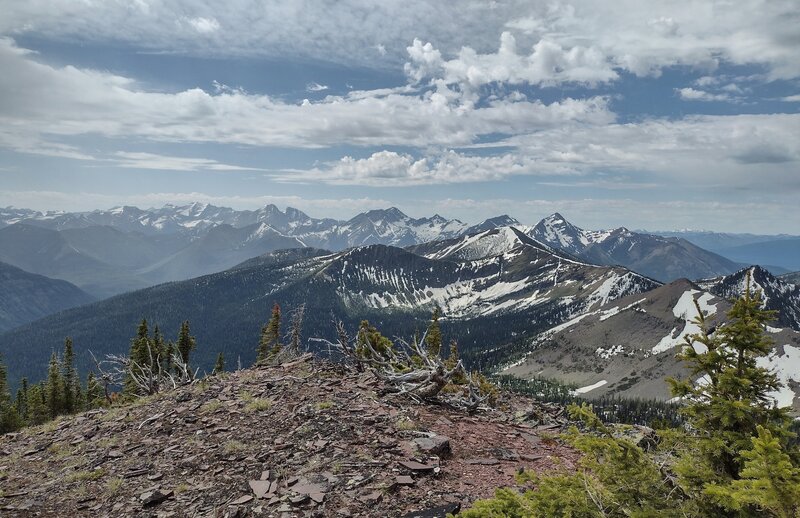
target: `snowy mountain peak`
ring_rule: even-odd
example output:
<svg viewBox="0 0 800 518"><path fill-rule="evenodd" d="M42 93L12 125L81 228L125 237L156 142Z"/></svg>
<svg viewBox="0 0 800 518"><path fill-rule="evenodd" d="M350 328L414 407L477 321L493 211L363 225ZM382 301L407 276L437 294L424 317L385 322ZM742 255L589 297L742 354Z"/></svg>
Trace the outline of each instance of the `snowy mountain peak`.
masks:
<svg viewBox="0 0 800 518"><path fill-rule="evenodd" d="M538 240L566 251L578 256L591 241L591 234L576 226L567 221L562 215L556 212L540 221L531 232L531 236Z"/></svg>
<svg viewBox="0 0 800 518"><path fill-rule="evenodd" d="M777 321L780 325L800 330L800 287L777 278L764 268L756 265L744 268L730 275L698 281L698 285L704 289L718 296L728 299L737 298L743 294L747 286L748 273L750 280L749 286L752 294L757 291L761 293L764 308L778 311Z"/></svg>
<svg viewBox="0 0 800 518"><path fill-rule="evenodd" d="M286 211L285 209L285 214L290 220L295 221L307 221L311 219L307 214L300 210L292 207L287 206Z"/></svg>

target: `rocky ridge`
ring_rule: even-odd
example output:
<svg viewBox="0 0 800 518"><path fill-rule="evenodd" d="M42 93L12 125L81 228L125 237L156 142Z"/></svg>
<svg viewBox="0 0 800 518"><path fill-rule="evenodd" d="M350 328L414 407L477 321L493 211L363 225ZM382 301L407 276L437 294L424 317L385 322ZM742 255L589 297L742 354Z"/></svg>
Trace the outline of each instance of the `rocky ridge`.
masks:
<svg viewBox="0 0 800 518"><path fill-rule="evenodd" d="M514 474L522 467L533 470L572 469L577 453L549 437L563 422L558 412L518 396L501 401L501 410L487 410L471 415L439 405L415 404L406 399L377 396L382 386L371 374L343 373L340 366L312 360L307 356L289 364L238 371L110 410L95 410L0 437L0 510L15 516L251 516L284 517L329 516L441 517L477 499L490 496L497 486L515 486Z"/></svg>

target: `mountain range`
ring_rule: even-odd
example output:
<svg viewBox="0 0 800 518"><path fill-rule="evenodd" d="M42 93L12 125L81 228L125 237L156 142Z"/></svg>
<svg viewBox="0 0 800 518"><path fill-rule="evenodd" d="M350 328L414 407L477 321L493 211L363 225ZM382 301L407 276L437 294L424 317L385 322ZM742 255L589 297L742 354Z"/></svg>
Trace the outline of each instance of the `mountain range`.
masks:
<svg viewBox="0 0 800 518"><path fill-rule="evenodd" d="M595 231L582 229L572 224L559 214L556 213L542 220L529 231L530 235L538 240L563 250L594 264L611 265L618 264L661 281L666 282L684 277L694 279L733 273L739 269L741 265L697 246L684 239L675 237L665 237L649 234L634 232L622 227L610 230Z"/></svg>
<svg viewBox="0 0 800 518"><path fill-rule="evenodd" d="M660 231L651 233L666 237L675 237L684 239L700 247L735 261L749 265L758 264L768 269L774 274L781 274L800 269L800 263L797 259L800 255L800 236L784 234L776 235L739 234L702 231L683 230L666 232Z"/></svg>
<svg viewBox="0 0 800 518"><path fill-rule="evenodd" d="M69 335L75 341L79 365L83 371L89 366L88 349L97 355L126 352L137 324L144 316L168 337L177 331L182 321L189 318L198 341L197 362L209 370L217 353L222 351L232 364L239 356L246 365L252 363L260 329L275 301L288 311L305 303L307 316L304 328L305 336L332 336L332 319L343 319L353 330L361 319L370 319L388 336L411 338L415 331L424 330L433 308L439 306L444 314L443 327L460 342L466 360L489 345L519 341L615 299L652 290L660 283L623 268L591 265L538 242L514 227L500 227L470 235L403 248L373 244L335 253L306 248L283 251L255 258L226 271L185 281L162 284L65 311L0 335L0 350L7 359L10 374L37 378L51 351Z"/></svg>
<svg viewBox="0 0 800 518"><path fill-rule="evenodd" d="M601 231L582 230L557 213L530 227L504 214L473 226L437 215L424 218L411 218L396 208L364 212L346 221L328 218L316 219L291 206L284 211L271 204L254 211L240 211L206 204L194 203L186 206L166 205L158 210L123 207L79 213L55 212L43 213L25 209L0 208L0 260L30 272L71 282L98 299L165 282L187 279L228 269L251 257L282 249L308 247L337 251L374 244L402 247L450 239L496 228L512 226L541 242L590 264L623 266L663 282L686 276L695 279L729 274L744 266L691 244L686 240L630 231L624 228Z"/></svg>

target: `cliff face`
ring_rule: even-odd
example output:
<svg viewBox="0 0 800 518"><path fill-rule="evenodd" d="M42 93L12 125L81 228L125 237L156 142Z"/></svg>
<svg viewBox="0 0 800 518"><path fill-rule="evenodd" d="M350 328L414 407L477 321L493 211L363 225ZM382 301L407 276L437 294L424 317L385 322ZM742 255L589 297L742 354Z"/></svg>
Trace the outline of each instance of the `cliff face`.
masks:
<svg viewBox="0 0 800 518"><path fill-rule="evenodd" d="M498 486L515 486L514 475L521 466L541 472L559 466L570 470L577 456L573 450L538 435L545 430L556 431L560 423L547 424L525 416L540 415L532 401L516 395L500 402L503 409L468 414L439 405L418 404L401 397L379 396L381 385L371 374L356 375L329 364L307 359L281 366L238 371L113 409L93 411L0 437L1 510L17 516L438 516L492 495Z"/></svg>

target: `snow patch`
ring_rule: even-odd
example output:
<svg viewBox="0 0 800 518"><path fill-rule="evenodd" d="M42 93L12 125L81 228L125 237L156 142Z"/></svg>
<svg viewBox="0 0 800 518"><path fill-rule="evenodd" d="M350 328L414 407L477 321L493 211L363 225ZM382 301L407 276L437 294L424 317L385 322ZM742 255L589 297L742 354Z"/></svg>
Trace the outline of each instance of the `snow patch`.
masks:
<svg viewBox="0 0 800 518"><path fill-rule="evenodd" d="M607 384L607 380L602 380L590 385L579 388L572 391L573 395L577 395L584 394L601 387Z"/></svg>

